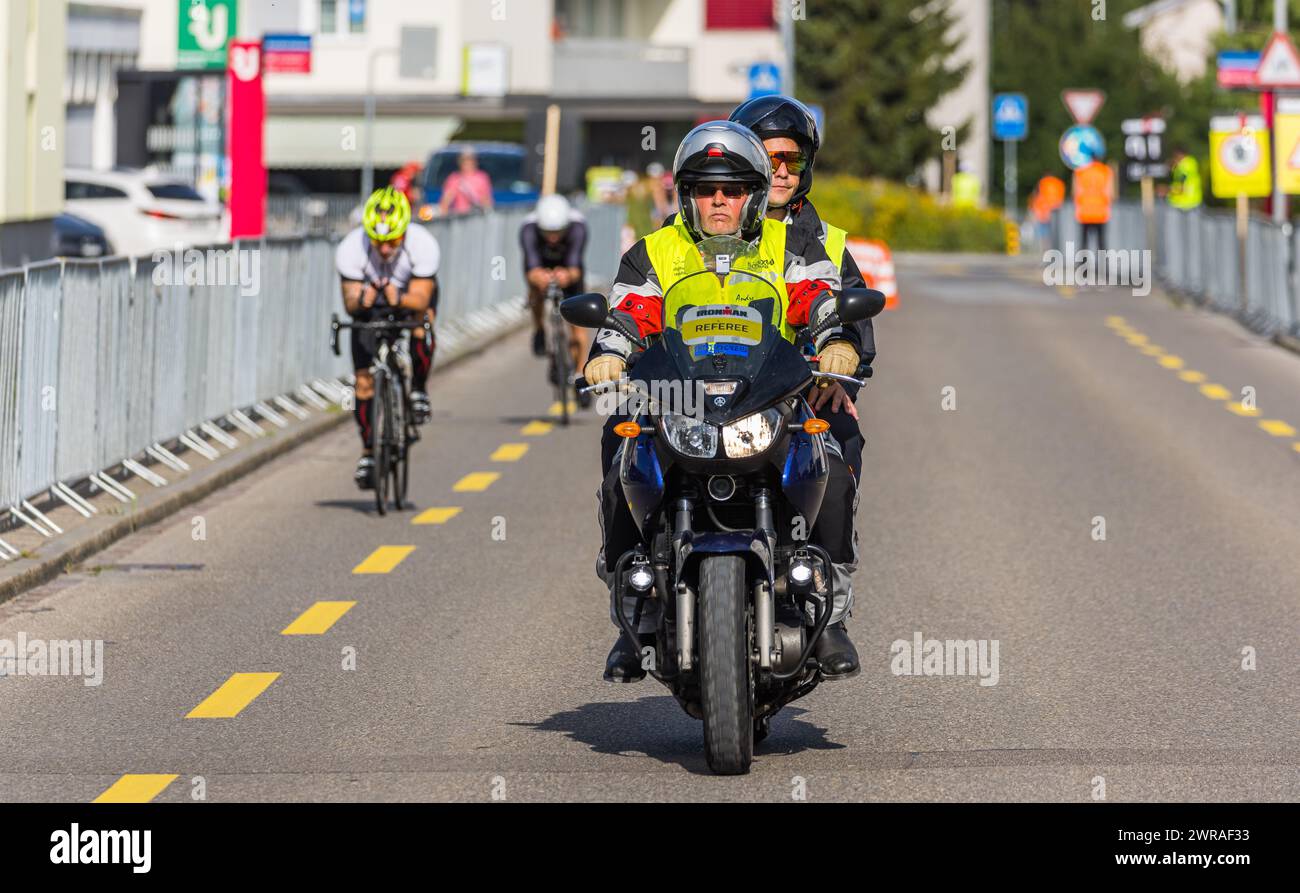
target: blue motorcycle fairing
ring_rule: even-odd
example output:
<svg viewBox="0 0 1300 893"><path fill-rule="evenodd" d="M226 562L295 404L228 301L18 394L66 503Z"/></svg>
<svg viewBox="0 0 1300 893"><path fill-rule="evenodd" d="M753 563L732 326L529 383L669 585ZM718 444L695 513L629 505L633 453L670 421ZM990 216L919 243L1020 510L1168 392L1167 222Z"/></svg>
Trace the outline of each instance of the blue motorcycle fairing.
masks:
<svg viewBox="0 0 1300 893"><path fill-rule="evenodd" d="M653 436L647 432L637 437L625 440L620 471L621 482L630 513L639 530L645 536L647 527L657 511L663 499L665 488L663 469L656 451Z"/></svg>
<svg viewBox="0 0 1300 893"><path fill-rule="evenodd" d="M809 434L798 428L791 433L784 466L782 472L782 486L785 497L805 519L810 530L816 522L825 493L830 471L824 435ZM794 417L801 422L811 417L801 400L801 411Z"/></svg>

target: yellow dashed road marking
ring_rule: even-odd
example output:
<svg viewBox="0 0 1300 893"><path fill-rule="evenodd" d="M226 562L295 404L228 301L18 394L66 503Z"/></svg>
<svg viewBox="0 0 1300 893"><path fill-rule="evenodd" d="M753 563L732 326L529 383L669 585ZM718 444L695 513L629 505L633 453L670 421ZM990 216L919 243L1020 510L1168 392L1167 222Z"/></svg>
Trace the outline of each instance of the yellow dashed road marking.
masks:
<svg viewBox="0 0 1300 893"><path fill-rule="evenodd" d="M1059 291L1062 297L1069 299L1074 298L1076 293L1074 288L1070 286L1059 286Z"/></svg>
<svg viewBox="0 0 1300 893"><path fill-rule="evenodd" d="M1257 408L1248 408L1239 402L1227 403L1225 408L1229 411L1240 416L1249 417L1259 416L1260 412Z"/></svg>
<svg viewBox="0 0 1300 893"><path fill-rule="evenodd" d="M427 510L415 517L411 523L418 525L439 525L444 524L459 514L463 510L458 507L435 507Z"/></svg>
<svg viewBox="0 0 1300 893"><path fill-rule="evenodd" d="M282 631L282 635L320 635L326 632L345 614L356 605L356 601L318 601Z"/></svg>
<svg viewBox="0 0 1300 893"><path fill-rule="evenodd" d="M149 803L179 776L175 774L125 774L91 802L98 803Z"/></svg>
<svg viewBox="0 0 1300 893"><path fill-rule="evenodd" d="M1165 352L1162 346L1148 344L1140 348L1140 352L1145 355L1152 356L1162 356Z"/></svg>
<svg viewBox="0 0 1300 893"><path fill-rule="evenodd" d="M219 688L189 713L186 718L234 718L250 703L271 685L281 674L277 672L262 672L258 673L235 673Z"/></svg>
<svg viewBox="0 0 1300 893"><path fill-rule="evenodd" d="M556 401L548 410L548 414L553 417L557 417L562 414L563 408L560 402ZM577 405L576 400L569 401L568 408L571 415L577 413Z"/></svg>
<svg viewBox="0 0 1300 893"><path fill-rule="evenodd" d="M353 574L385 574L390 572L415 550L415 546L380 546L369 557L353 569Z"/></svg>
<svg viewBox="0 0 1300 893"><path fill-rule="evenodd" d="M1126 320L1121 316L1116 316L1112 315L1107 317L1104 324L1113 328L1117 328L1127 326Z"/></svg>
<svg viewBox="0 0 1300 893"><path fill-rule="evenodd" d="M456 492L480 492L484 491L500 478L500 474L492 472L477 472L466 475L452 488Z"/></svg>
<svg viewBox="0 0 1300 893"><path fill-rule="evenodd" d="M1260 428L1275 437L1290 437L1295 436L1296 432L1295 428L1286 422L1281 420L1263 420L1258 423Z"/></svg>
<svg viewBox="0 0 1300 893"><path fill-rule="evenodd" d="M1222 386L1214 383L1202 384L1199 389L1202 394L1208 398L1214 400L1226 400L1231 396L1231 392Z"/></svg>
<svg viewBox="0 0 1300 893"><path fill-rule="evenodd" d="M1296 442L1292 444L1293 451L1294 450L1300 454L1300 442Z"/></svg>
<svg viewBox="0 0 1300 893"><path fill-rule="evenodd" d="M524 436L541 436L550 433L555 426L551 423L539 421L532 421L521 430L520 434Z"/></svg>
<svg viewBox="0 0 1300 893"><path fill-rule="evenodd" d="M514 462L520 460L528 451L530 445L523 443L509 443L501 445L491 456L490 459L495 462Z"/></svg>
<svg viewBox="0 0 1300 893"><path fill-rule="evenodd" d="M1185 364L1181 358L1174 355L1166 355L1157 360L1162 367L1170 369L1179 369Z"/></svg>
<svg viewBox="0 0 1300 893"><path fill-rule="evenodd" d="M1131 335L1126 336L1126 339L1129 344L1133 346L1141 346L1146 344L1150 340L1147 336L1139 334Z"/></svg>
<svg viewBox="0 0 1300 893"><path fill-rule="evenodd" d="M1205 381L1207 376L1203 373L1195 370L1186 370L1179 373L1179 378L1185 382L1196 383L1200 383Z"/></svg>

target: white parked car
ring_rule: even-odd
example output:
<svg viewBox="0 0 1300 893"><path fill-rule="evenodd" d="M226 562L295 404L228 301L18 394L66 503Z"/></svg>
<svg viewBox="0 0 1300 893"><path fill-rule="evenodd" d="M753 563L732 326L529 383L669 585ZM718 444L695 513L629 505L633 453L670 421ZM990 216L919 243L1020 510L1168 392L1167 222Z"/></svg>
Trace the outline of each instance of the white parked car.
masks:
<svg viewBox="0 0 1300 893"><path fill-rule="evenodd" d="M110 171L66 170L65 175L65 207L67 211L100 226L118 254L125 256L143 256L162 249L174 249L178 243L184 247L217 244L225 240L221 204L206 201L189 183L176 178L139 171Z"/></svg>

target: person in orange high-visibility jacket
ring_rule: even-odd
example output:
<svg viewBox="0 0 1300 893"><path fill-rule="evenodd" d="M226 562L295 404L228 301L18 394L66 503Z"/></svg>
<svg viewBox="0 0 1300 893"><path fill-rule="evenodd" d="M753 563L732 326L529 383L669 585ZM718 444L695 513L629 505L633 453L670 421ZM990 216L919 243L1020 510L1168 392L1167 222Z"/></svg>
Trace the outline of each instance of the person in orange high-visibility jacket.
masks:
<svg viewBox="0 0 1300 893"><path fill-rule="evenodd" d="M1075 172L1073 178L1073 195L1076 219L1082 226L1082 246L1085 250L1095 236L1098 250L1105 250L1105 225L1109 222L1114 193L1112 170L1102 160L1095 159Z"/></svg>
<svg viewBox="0 0 1300 893"><path fill-rule="evenodd" d="M1064 203L1066 188L1064 181L1046 171L1038 182L1029 200L1029 209L1036 220L1039 239L1045 248L1050 239L1051 214Z"/></svg>

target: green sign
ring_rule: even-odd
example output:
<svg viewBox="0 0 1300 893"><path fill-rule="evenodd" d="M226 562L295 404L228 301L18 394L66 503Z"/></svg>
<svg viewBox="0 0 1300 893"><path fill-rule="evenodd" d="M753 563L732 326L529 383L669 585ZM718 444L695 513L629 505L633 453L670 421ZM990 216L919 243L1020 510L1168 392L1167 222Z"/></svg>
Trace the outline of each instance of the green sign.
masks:
<svg viewBox="0 0 1300 893"><path fill-rule="evenodd" d="M178 69L191 70L225 70L227 63L227 45L237 34L237 0L178 0Z"/></svg>

